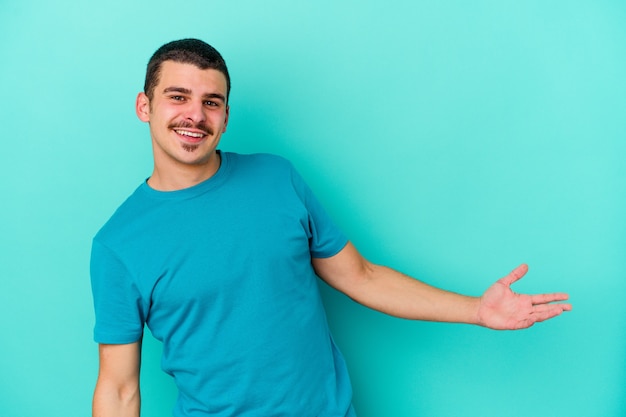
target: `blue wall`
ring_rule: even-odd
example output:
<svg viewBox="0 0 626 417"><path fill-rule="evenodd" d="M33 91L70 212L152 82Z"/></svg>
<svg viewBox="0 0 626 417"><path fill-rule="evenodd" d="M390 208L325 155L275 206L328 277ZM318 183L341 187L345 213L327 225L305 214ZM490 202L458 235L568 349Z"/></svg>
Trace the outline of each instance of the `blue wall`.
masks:
<svg viewBox="0 0 626 417"><path fill-rule="evenodd" d="M91 237L127 195L151 172L148 128L135 118L133 107L149 55L165 41L188 36L204 38L223 52L233 75L231 122L221 148L241 152L274 152L293 160L336 220L366 256L448 289L476 295L519 263L528 262L532 270L515 288L522 292L569 291L576 311L522 332L496 332L469 326L412 322L390 318L357 305L322 285L331 325L350 366L359 417L504 417L523 416L618 417L626 415L625 329L626 211L626 4L622 1L307 1L138 1L0 0L0 85L1 89L0 214L0 415L10 417L71 417L88 415L97 368L97 346L92 341L93 316L87 268ZM169 417L176 391L159 369L159 345L147 336L143 372L144 416Z"/></svg>

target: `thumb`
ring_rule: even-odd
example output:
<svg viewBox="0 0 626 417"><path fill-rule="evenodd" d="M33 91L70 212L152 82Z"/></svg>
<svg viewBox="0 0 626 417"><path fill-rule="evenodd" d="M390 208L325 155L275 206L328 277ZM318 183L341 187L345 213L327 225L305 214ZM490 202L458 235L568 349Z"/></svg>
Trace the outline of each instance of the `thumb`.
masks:
<svg viewBox="0 0 626 417"><path fill-rule="evenodd" d="M509 286L523 277L527 273L528 269L528 264L521 264L513 270L506 276L500 279L499 282L507 286Z"/></svg>

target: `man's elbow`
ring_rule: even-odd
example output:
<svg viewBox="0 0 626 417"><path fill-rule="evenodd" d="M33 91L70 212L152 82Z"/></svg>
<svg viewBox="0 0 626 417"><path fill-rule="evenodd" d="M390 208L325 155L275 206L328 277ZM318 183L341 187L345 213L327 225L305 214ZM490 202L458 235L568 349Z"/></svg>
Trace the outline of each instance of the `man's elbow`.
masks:
<svg viewBox="0 0 626 417"><path fill-rule="evenodd" d="M99 378L94 392L93 403L93 417L119 417L123 416L133 417L139 417L140 401L140 389L138 381L129 381L121 383L105 380Z"/></svg>

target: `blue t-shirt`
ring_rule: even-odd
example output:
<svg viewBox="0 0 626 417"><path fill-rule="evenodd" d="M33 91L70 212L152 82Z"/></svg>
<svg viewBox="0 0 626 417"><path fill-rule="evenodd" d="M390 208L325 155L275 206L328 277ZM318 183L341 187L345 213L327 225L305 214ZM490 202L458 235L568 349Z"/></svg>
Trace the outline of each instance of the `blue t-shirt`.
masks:
<svg viewBox="0 0 626 417"><path fill-rule="evenodd" d="M282 158L266 154L246 155L221 152L221 166L213 177L193 187L171 192L156 191L144 183L126 200L93 239L91 271L96 317L94 336L98 343L121 344L139 341L145 324L163 345L162 368L174 378L180 394L173 414L178 417L213 416L299 416L354 416L351 401L352 392L344 360L331 338L310 257L330 257L339 252L348 240L335 226L291 164Z"/></svg>

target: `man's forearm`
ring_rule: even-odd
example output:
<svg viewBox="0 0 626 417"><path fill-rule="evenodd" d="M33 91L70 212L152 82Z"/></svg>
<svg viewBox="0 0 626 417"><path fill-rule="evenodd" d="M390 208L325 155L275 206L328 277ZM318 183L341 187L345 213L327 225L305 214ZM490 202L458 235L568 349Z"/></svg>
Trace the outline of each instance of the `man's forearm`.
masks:
<svg viewBox="0 0 626 417"><path fill-rule="evenodd" d="M443 290L432 286L384 266L369 264L366 279L351 288L351 297L360 303L374 309L390 315L408 319L444 322L478 324L478 309L480 302L479 298L466 296Z"/></svg>
<svg viewBox="0 0 626 417"><path fill-rule="evenodd" d="M338 254L329 258L313 258L313 265L319 276L332 286L363 305L390 315L408 319L478 324L478 310L480 303L480 298L465 296L436 288L390 268L371 263L361 256L352 244L348 243Z"/></svg>

